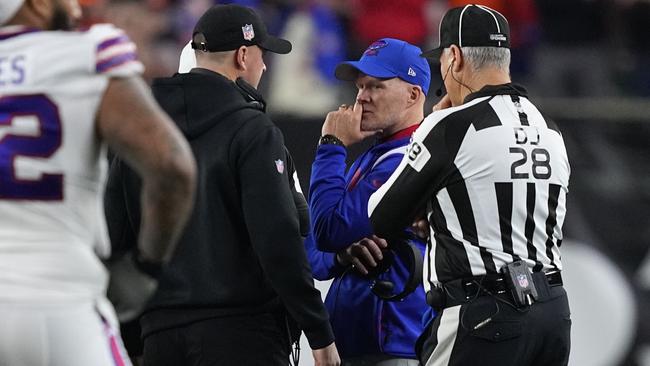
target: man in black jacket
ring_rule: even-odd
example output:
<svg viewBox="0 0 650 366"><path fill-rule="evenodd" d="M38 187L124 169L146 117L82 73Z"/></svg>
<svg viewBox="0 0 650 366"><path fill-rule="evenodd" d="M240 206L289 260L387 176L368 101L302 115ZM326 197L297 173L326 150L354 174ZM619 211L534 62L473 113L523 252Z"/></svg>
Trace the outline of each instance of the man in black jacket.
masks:
<svg viewBox="0 0 650 366"><path fill-rule="evenodd" d="M144 361L146 365L287 365L290 349L286 311L306 333L317 365L336 365L340 363L327 313L315 288L302 243L298 212L290 187L288 154L280 131L264 113L264 102L255 90L266 67L263 60L264 50L282 54L290 52L292 45L288 41L268 35L263 23L251 9L234 5L215 5L202 16L195 27L192 45L196 54L197 66L188 73L156 80L153 87L155 97L184 133L190 143L197 160L199 175L196 205L178 250L161 278L159 289L141 318L144 341ZM138 222L137 183L119 162L112 165L113 184L123 185L129 224ZM108 201L122 199L110 195ZM122 228L116 225L114 234Z"/></svg>

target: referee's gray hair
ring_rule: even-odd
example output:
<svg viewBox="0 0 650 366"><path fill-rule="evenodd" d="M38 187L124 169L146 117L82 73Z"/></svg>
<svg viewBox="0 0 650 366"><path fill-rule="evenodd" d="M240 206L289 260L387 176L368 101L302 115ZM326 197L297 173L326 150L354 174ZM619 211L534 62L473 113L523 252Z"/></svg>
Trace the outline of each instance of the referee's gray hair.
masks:
<svg viewBox="0 0 650 366"><path fill-rule="evenodd" d="M462 47L461 50L463 56L474 71L478 71L486 67L494 67L508 73L511 60L511 54L509 48L499 47Z"/></svg>

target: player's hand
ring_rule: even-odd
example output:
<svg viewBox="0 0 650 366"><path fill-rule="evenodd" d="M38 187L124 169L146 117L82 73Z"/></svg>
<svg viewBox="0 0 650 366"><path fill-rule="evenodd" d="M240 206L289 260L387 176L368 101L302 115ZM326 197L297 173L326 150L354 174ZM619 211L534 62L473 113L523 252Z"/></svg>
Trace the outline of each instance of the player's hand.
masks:
<svg viewBox="0 0 650 366"><path fill-rule="evenodd" d="M131 251L117 259L107 263L107 267L110 277L107 292L107 297L113 304L118 318L121 323L132 321L142 314L147 303L156 291L158 286L157 279L145 273L138 269L133 258L135 254Z"/></svg>
<svg viewBox="0 0 650 366"><path fill-rule="evenodd" d="M411 225L411 229L416 236L421 239L426 240L430 235L430 230L429 223L425 216L420 218L417 218Z"/></svg>
<svg viewBox="0 0 650 366"><path fill-rule="evenodd" d="M448 94L445 94L439 101L436 105L434 105L432 109L432 113L441 110L452 107L451 99L450 98Z"/></svg>
<svg viewBox="0 0 650 366"><path fill-rule="evenodd" d="M373 235L371 238L365 238L358 242L354 243L345 249L337 253L336 259L342 266L346 267L352 265L361 275L366 275L369 273L369 269L376 267L383 258L382 249L385 249L389 246L386 240Z"/></svg>
<svg viewBox="0 0 650 366"><path fill-rule="evenodd" d="M345 146L350 146L378 133L378 131L361 131L361 120L363 108L358 102L354 106L342 105L337 110L328 113L322 128L322 135L333 135L342 141Z"/></svg>
<svg viewBox="0 0 650 366"><path fill-rule="evenodd" d="M315 362L315 366L340 366L341 362L335 343L334 342L329 345L325 347L320 349L312 350L313 357Z"/></svg>

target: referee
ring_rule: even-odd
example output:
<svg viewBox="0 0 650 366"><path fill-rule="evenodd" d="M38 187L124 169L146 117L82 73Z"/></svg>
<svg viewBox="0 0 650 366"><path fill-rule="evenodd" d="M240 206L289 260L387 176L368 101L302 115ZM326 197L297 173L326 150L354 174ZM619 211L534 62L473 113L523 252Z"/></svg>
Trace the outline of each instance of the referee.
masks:
<svg viewBox="0 0 650 366"><path fill-rule="evenodd" d="M426 254L424 277L427 302L441 314L425 330L415 346L422 365L567 365L570 346L570 314L566 292L562 287L560 251L570 169L562 136L556 125L544 117L528 98L525 89L510 82L510 36L507 20L498 12L479 4L450 9L441 22L439 47L422 55L439 60L443 82L448 93L415 133L408 151L399 167L391 177L371 198L369 205L370 219L377 235L388 237L416 218L418 212L426 212L432 235Z"/></svg>

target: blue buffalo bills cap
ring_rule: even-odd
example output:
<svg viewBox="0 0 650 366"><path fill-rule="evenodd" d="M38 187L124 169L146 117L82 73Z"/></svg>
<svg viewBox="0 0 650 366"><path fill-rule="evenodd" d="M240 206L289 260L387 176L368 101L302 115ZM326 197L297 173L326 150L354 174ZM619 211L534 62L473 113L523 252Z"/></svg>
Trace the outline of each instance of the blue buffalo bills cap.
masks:
<svg viewBox="0 0 650 366"><path fill-rule="evenodd" d="M360 73L373 77L383 79L398 78L408 83L420 86L426 96L429 87L431 76L429 65L425 58L419 57L422 52L420 48L401 40L389 38L383 38L371 44L366 50L358 61L347 61L338 65L335 70L335 75L339 80L354 81Z"/></svg>
<svg viewBox="0 0 650 366"><path fill-rule="evenodd" d="M439 35L440 38L438 47L423 53L422 56L438 61L443 50L454 44L460 47L487 47L510 48L510 32L507 19L500 13L486 6L470 4L465 6L453 8L447 11L440 24Z"/></svg>

